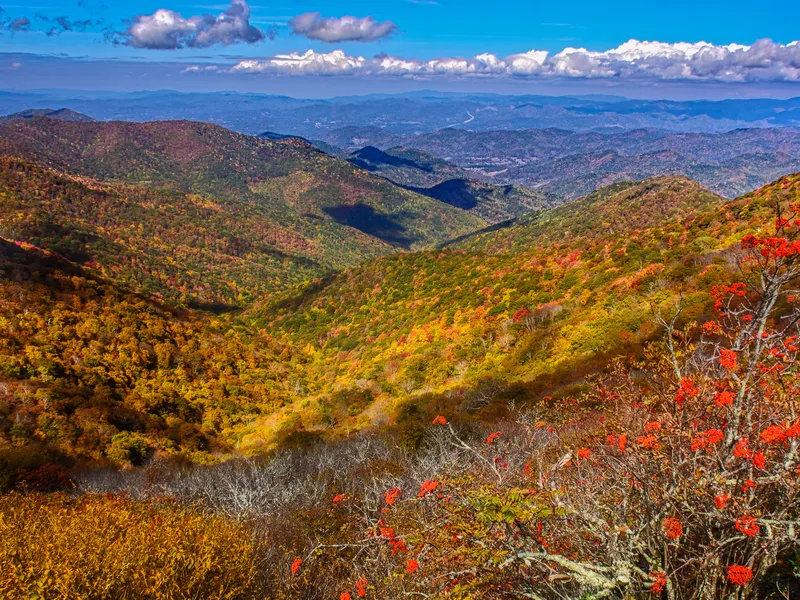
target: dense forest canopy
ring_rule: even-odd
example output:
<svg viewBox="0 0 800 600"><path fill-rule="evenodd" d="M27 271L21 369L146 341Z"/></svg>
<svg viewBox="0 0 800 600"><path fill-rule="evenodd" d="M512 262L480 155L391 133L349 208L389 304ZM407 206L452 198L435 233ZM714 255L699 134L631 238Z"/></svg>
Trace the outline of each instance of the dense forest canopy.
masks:
<svg viewBox="0 0 800 600"><path fill-rule="evenodd" d="M287 147L199 124L140 125L62 122L38 117L11 125L31 135L8 134L4 140L53 165L65 153L39 136L81 140L68 171L6 156L0 166L4 272L3 307L6 440L53 445L70 457L117 460L166 451L210 456L274 446L297 431L325 438L387 423L410 405L449 407L480 419L508 399L527 402L544 394L559 398L616 354L637 352L660 332L652 317L653 308L683 296L686 319L702 317L708 307L706 289L733 276L730 249L743 234L760 231L776 201L791 201L799 186L794 175L729 203L686 178L668 177L611 185L563 207L542 210L473 234L445 229L457 241L432 249L374 258L334 276L324 264L297 255L314 251L293 230L276 225L251 202L241 202L230 191L253 189L266 153L270 167L296 152L361 178L358 171L293 140ZM174 127L205 156L204 144L223 139L222 149L242 156L229 175L210 175L231 185L218 195L209 182L195 179L209 169L181 153L153 154L168 127ZM128 164L109 181L102 165ZM176 169L171 183L151 184L169 169Z"/></svg>

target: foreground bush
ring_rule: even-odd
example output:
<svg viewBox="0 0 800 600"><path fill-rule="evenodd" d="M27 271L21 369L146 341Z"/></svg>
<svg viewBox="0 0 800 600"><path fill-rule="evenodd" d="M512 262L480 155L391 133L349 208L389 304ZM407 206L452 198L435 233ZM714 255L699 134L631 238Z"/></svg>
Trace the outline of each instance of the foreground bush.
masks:
<svg viewBox="0 0 800 600"><path fill-rule="evenodd" d="M253 548L245 531L229 520L153 501L137 503L123 497L89 495L76 500L63 495L11 494L0 497L0 597L8 600L37 598L82 599L176 599L191 598L220 599L253 597L255 566Z"/></svg>

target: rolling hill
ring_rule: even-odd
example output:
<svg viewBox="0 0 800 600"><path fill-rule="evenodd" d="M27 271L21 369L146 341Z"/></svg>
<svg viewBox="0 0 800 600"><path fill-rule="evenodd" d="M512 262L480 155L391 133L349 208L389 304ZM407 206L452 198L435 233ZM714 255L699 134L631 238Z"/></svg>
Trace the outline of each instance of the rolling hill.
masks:
<svg viewBox="0 0 800 600"><path fill-rule="evenodd" d="M330 268L313 260L314 246L299 234L279 225L262 211L243 206L221 204L207 197L160 188L106 183L68 176L19 159L0 157L0 235L8 239L24 241L62 256L135 291L176 301L221 309L267 293L272 290L324 275ZM373 255L374 243L367 239L355 239L352 246L366 255Z"/></svg>
<svg viewBox="0 0 800 600"><path fill-rule="evenodd" d="M261 138L274 141L280 141L295 138L307 143L331 156L340 157L346 154L344 151L323 141L317 140L310 140L303 137L283 134L272 132L262 132L257 136Z"/></svg>
<svg viewBox="0 0 800 600"><path fill-rule="evenodd" d="M321 152L299 139L273 141L237 134L214 125L188 122L130 123L71 122L42 117L0 124L0 152L41 166L37 173L47 180L46 169L62 172L60 182L40 185L48 191L69 184L113 196L117 201L91 200L105 211L125 217L109 217L120 225L113 234L103 230L98 235L152 256L156 251L141 232L159 231L160 239L176 243L203 259L189 264L183 277L191 291L179 291L189 298L240 304L259 294L352 265L369 258L404 249L420 248L480 228L486 222L460 209L400 187ZM96 212L67 194L47 200L47 210L54 227L91 226ZM234 277L226 284L202 295L198 290L209 285L201 272L223 265ZM27 185L12 173L8 176L21 187L9 201L24 206L28 195L34 195L40 184ZM105 255L112 262L127 253L118 249ZM76 189L71 190L80 198L99 196ZM28 219L43 219L43 212L26 213ZM6 168L17 168L7 161Z"/></svg>
<svg viewBox="0 0 800 600"><path fill-rule="evenodd" d="M567 205L530 214L457 240L439 249L379 258L329 278L293 298L250 309L245 318L271 324L278 340L305 349L310 386L307 394L317 402L294 407L303 427L315 430L375 426L382 416L413 408L426 415L447 410L488 415L509 403L527 403L548 395L559 398L574 392L586 375L604 367L610 356L635 355L659 333L652 310L673 310L679 293L683 296L682 322L704 317L709 308L708 288L734 278L732 252L744 235L770 225L776 200L795 202L800 194L800 175L793 175L730 202L683 177L662 177L640 182L614 184ZM256 426L250 434L258 440L262 434ZM354 402L365 412L352 412Z"/></svg>
<svg viewBox="0 0 800 600"><path fill-rule="evenodd" d="M30 119L34 117L47 117L60 120L86 122L95 120L88 116L69 109L46 109L29 109L4 116L0 116L0 123L18 120Z"/></svg>

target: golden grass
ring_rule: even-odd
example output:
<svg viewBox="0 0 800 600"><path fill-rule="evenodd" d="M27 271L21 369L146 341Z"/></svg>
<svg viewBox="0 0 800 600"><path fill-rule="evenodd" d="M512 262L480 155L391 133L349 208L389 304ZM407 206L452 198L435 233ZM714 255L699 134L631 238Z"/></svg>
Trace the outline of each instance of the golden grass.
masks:
<svg viewBox="0 0 800 600"><path fill-rule="evenodd" d="M12 494L0 497L0 597L8 600L25 599L155 599L160 600L253 598L256 575L254 548L246 531L233 522L163 502L134 502L125 498L106 496L86 496L76 499L61 495Z"/></svg>

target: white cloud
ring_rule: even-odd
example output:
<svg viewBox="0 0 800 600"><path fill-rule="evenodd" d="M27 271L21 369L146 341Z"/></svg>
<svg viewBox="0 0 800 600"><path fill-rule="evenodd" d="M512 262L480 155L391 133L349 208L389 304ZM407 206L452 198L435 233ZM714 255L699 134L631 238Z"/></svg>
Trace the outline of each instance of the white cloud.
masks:
<svg viewBox="0 0 800 600"><path fill-rule="evenodd" d="M332 75L355 74L364 72L368 61L362 57L353 57L345 55L344 51L338 50L328 53L316 53L311 49L302 54L295 53L278 55L266 61L248 60L242 61L234 67L234 71L251 72L273 72L289 74L301 74Z"/></svg>
<svg viewBox="0 0 800 600"><path fill-rule="evenodd" d="M319 12L308 12L295 17L288 23L294 34L329 43L337 43L345 41L371 42L388 37L397 30L397 26L391 21L380 22L370 17L361 18L350 16L323 18Z"/></svg>
<svg viewBox="0 0 800 600"><path fill-rule="evenodd" d="M200 72L217 72L220 70L218 66L214 65L202 66L196 65L192 65L187 67L180 71L181 74Z"/></svg>
<svg viewBox="0 0 800 600"><path fill-rule="evenodd" d="M668 43L631 40L616 48L600 52L579 48L567 48L553 55L546 51L534 50L501 58L488 52L471 58L448 57L429 60L408 59L381 54L369 59L359 56L348 56L341 49L328 53L317 53L311 50L301 54L280 55L264 60L244 60L233 68L237 72L249 72L302 75L326 75L337 74L427 77L442 76L475 76L591 78L637 78L663 80L693 80L739 82L800 82L800 43L779 44L766 39L749 46L737 44L718 46L704 42L692 43Z"/></svg>
<svg viewBox="0 0 800 600"><path fill-rule="evenodd" d="M548 55L548 51L540 51L532 50L527 52L513 55L506 58L505 62L510 72L519 75L533 75L541 73Z"/></svg>
<svg viewBox="0 0 800 600"><path fill-rule="evenodd" d="M177 12L167 9L160 9L151 15L140 15L134 18L132 23L126 31L117 35L116 42L138 48L172 50L187 47L207 47L215 45L229 45L241 42L254 43L264 40L266 36L264 32L250 24L250 8L246 0L232 0L230 7L218 16L207 15L185 18Z"/></svg>

